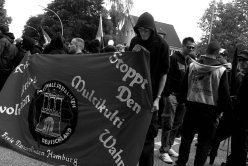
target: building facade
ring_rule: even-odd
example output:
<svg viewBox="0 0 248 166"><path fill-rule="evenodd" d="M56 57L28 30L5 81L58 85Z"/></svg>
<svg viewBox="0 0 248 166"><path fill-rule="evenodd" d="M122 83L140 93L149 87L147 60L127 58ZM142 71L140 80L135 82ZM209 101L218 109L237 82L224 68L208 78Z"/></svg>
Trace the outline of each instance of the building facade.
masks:
<svg viewBox="0 0 248 166"><path fill-rule="evenodd" d="M173 25L168 24L155 21L155 25L159 35L165 40L166 40L169 46L170 50L170 54L174 53L176 51L180 51L182 48L181 43L177 34L175 30ZM123 44L129 46L131 40L135 35L133 28L136 23L138 19L138 17L130 15L130 17L126 18L124 24L121 29L121 30L118 31L116 38L116 44Z"/></svg>

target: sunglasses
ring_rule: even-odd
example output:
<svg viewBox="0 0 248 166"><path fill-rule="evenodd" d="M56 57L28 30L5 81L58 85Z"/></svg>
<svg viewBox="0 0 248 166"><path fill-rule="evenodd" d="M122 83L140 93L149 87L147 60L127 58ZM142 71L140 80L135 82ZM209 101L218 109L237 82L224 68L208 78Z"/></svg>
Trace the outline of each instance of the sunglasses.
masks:
<svg viewBox="0 0 248 166"><path fill-rule="evenodd" d="M192 50L194 50L196 48L191 46L187 46L186 45L187 49Z"/></svg>

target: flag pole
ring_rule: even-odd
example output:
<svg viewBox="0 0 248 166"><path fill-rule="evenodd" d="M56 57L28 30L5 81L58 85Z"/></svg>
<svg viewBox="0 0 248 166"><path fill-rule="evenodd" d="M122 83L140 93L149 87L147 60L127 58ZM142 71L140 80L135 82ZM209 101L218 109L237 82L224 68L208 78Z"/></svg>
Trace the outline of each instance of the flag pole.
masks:
<svg viewBox="0 0 248 166"><path fill-rule="evenodd" d="M215 6L214 5L215 5L215 1L214 0L214 4L212 7L211 21L210 26L210 31L208 43L209 44L211 40L212 30L213 23L214 17Z"/></svg>
<svg viewBox="0 0 248 166"><path fill-rule="evenodd" d="M53 13L57 16L60 22L61 26L61 32L62 30L61 34L63 37L63 26L62 22L60 18L57 14L57 13L50 9L42 6L40 4L39 6L41 7L52 12Z"/></svg>

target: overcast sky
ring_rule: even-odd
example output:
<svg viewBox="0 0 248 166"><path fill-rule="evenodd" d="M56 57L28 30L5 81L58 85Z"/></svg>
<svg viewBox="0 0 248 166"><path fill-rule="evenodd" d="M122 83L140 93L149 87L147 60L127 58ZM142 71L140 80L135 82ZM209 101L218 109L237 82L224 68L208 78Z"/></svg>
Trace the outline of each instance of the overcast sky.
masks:
<svg viewBox="0 0 248 166"><path fill-rule="evenodd" d="M210 0L133 0L134 4L131 14L137 16L141 15L143 12L147 12L151 13L156 21L162 22L173 25L178 35L181 41L184 37L192 36L196 41L199 41L202 34L202 32L198 26L197 22L198 23L203 15L205 11L209 6ZM7 9L7 15L13 18L12 24L10 26L10 31L13 32L16 38L20 37L25 24L29 17L44 13L42 6L47 7L47 4L53 0L6 0L5 9ZM222 0L225 2L230 0Z"/></svg>

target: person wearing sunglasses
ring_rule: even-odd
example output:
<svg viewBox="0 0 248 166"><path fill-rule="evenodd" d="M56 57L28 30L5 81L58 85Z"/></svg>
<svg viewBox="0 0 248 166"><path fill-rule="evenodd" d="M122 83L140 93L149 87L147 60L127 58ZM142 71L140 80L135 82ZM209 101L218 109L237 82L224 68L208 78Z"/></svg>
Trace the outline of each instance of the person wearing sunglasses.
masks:
<svg viewBox="0 0 248 166"><path fill-rule="evenodd" d="M157 113L159 109L159 103L165 83L167 78L167 74L169 70L169 47L166 41L159 36L156 29L154 19L150 13L146 12L139 17L134 29L136 36L132 39L130 44L129 51L136 51L134 52L144 51L150 54L150 70L151 80L153 103L151 113L152 111L152 119L149 125L149 127L139 161L139 166L153 166L154 162L154 139L157 135L158 132Z"/></svg>
<svg viewBox="0 0 248 166"><path fill-rule="evenodd" d="M180 102L185 102L187 111L186 111L182 127L182 131L181 142L179 148L179 154L178 159L176 162L176 166L185 166L188 160L192 142L194 137L196 133L198 133L197 140L198 142L194 162L194 166L204 166L205 162L206 162L210 146L218 123L218 119L222 111L231 111L232 106L231 101L229 90L229 86L227 70L222 63L218 61L217 57L219 53L220 47L220 43L212 41L208 45L206 51L206 55L201 57L198 61L192 61L189 67L186 72L182 85L182 94L180 100L183 100Z"/></svg>
<svg viewBox="0 0 248 166"><path fill-rule="evenodd" d="M193 59L196 59L196 46L195 42L194 42L190 41L192 42L183 43L182 47L183 49L183 53Z"/></svg>
<svg viewBox="0 0 248 166"><path fill-rule="evenodd" d="M185 113L185 103L179 103L178 100L181 94L181 89L180 89L182 82L184 76L187 68L190 62L187 58L191 58L195 59L195 40L191 37L185 37L182 42L182 51L177 51L170 56L170 67L166 83L164 90L164 94L163 98L165 105L161 117L162 123L161 146L159 150L160 154L159 153L159 158L166 163L170 164L174 163L171 157L178 157L178 153L173 150L172 146L176 137L176 135L180 135L180 129L183 122L183 118Z"/></svg>

